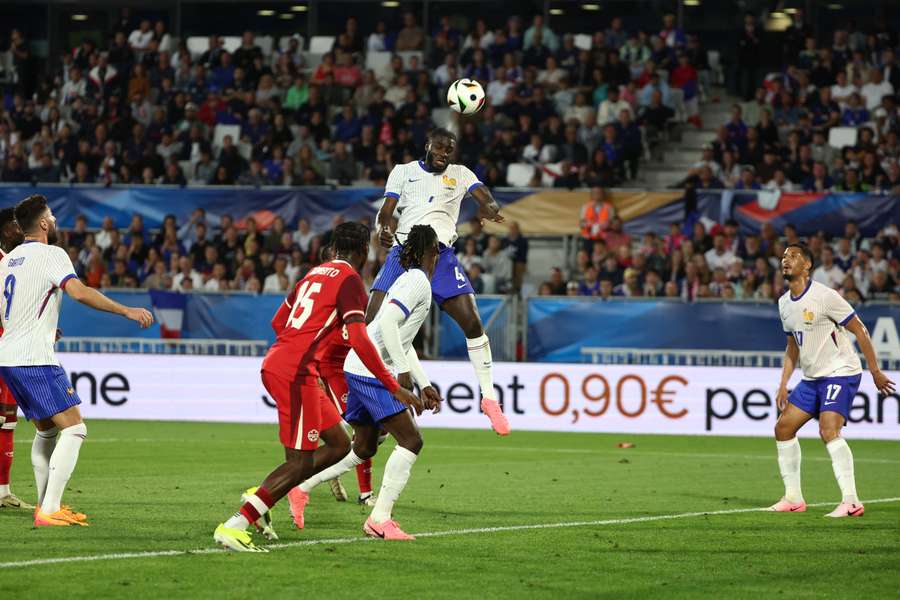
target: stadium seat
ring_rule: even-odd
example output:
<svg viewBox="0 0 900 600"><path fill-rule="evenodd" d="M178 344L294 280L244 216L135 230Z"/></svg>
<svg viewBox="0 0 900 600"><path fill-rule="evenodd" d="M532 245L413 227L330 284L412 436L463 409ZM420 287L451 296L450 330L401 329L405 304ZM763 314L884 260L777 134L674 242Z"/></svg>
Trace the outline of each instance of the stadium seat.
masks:
<svg viewBox="0 0 900 600"><path fill-rule="evenodd" d="M529 163L511 163L507 169L506 177L508 184L512 187L528 187L534 174L535 167Z"/></svg>
<svg viewBox="0 0 900 600"><path fill-rule="evenodd" d="M450 109L446 108L433 108L431 114L432 120L437 126L446 127L450 122Z"/></svg>
<svg viewBox="0 0 900 600"><path fill-rule="evenodd" d="M334 45L335 37L333 36L312 36L310 40L309 52L315 54L324 54L331 51Z"/></svg>
<svg viewBox="0 0 900 600"><path fill-rule="evenodd" d="M242 41L240 36L224 36L220 38L223 46L228 52L232 53L240 47Z"/></svg>
<svg viewBox="0 0 900 600"><path fill-rule="evenodd" d="M724 84L724 70L721 63L720 52L716 50L709 50L707 53L707 60L711 70L714 74L713 82L717 84Z"/></svg>
<svg viewBox="0 0 900 600"><path fill-rule="evenodd" d="M187 38L186 43L193 60L194 60L200 56L209 49L209 39L205 36L191 36Z"/></svg>
<svg viewBox="0 0 900 600"><path fill-rule="evenodd" d="M830 146L835 148L840 149L846 146L855 146L857 141L858 129L853 127L834 127L829 130L829 138L828 142Z"/></svg>
<svg viewBox="0 0 900 600"><path fill-rule="evenodd" d="M589 34L575 34L574 39L574 43L575 47L581 50L590 50L592 47L592 36Z"/></svg>
<svg viewBox="0 0 900 600"><path fill-rule="evenodd" d="M259 36L255 38L256 43L260 48L264 56L267 57L271 56L274 44L274 37L267 35L263 36Z"/></svg>
<svg viewBox="0 0 900 600"><path fill-rule="evenodd" d="M237 145L240 141L241 127L238 125L231 125L217 124L214 131L212 146L217 150L221 148L223 143L224 137L228 135L232 136L233 142Z"/></svg>
<svg viewBox="0 0 900 600"><path fill-rule="evenodd" d="M365 69L375 71L376 73L383 67L390 63L392 53L385 51L370 51L366 54L365 63Z"/></svg>
<svg viewBox="0 0 900 600"><path fill-rule="evenodd" d="M541 185L547 187L552 187L557 177L552 174L562 175L563 170L561 161L556 163L552 163L546 164L544 169L541 169Z"/></svg>

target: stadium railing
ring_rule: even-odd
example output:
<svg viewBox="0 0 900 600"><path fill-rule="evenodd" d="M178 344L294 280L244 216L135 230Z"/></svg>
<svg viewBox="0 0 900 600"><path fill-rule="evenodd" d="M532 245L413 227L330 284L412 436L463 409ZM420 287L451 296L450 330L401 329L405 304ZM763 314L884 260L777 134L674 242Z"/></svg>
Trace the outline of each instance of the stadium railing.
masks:
<svg viewBox="0 0 900 600"><path fill-rule="evenodd" d="M607 365L693 366L734 367L755 367L782 368L784 352L717 350L621 348L595 347L582 347L581 352L585 362ZM883 370L900 370L900 359L879 358L879 362ZM858 355L865 369L867 364L864 356Z"/></svg>
<svg viewBox="0 0 900 600"><path fill-rule="evenodd" d="M63 338L57 341L56 348L59 352L96 353L159 354L206 355L221 356L264 356L269 346L267 340L227 340L205 339L158 339L115 337L81 337L77 338Z"/></svg>

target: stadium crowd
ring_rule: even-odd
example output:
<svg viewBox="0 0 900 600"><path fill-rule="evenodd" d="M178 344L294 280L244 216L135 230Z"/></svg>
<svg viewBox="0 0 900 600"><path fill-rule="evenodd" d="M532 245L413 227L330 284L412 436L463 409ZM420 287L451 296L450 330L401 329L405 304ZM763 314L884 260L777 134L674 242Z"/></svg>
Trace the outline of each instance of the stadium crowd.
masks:
<svg viewBox="0 0 900 600"><path fill-rule="evenodd" d="M814 257L813 279L835 288L853 305L868 300L900 302L900 234L896 223L885 224L875 237L864 238L855 222L847 222L843 236L829 237L823 231L803 239L798 236L796 227L788 224L781 233L767 222L758 235L740 235L737 222L732 220L708 228L701 220L696 220L689 235L685 235L682 223L672 223L666 236L648 233L636 239L623 231L622 223L602 188L595 188L582 212L581 248L567 278L563 270L556 267L540 288L539 295L595 296L605 299L612 297L669 297L691 301L702 299L773 301L782 294L786 286L781 271L781 257L787 245L800 242L808 245Z"/></svg>
<svg viewBox="0 0 900 600"><path fill-rule="evenodd" d="M702 155L689 172L686 182L700 189L761 189L816 192L837 191L855 192L900 191L900 113L897 99L900 92L900 65L896 56L897 36L889 30L866 34L854 28L834 30L827 40L817 38L803 22L799 12L785 37L784 68L755 83L755 93L745 102L733 105L730 120L718 128L714 141L703 146ZM754 17L748 15L739 38L742 50L748 56L759 53L760 33ZM836 128L850 128L831 140Z"/></svg>
<svg viewBox="0 0 900 600"><path fill-rule="evenodd" d="M18 71L18 93L6 94L0 117L0 181L93 183L297 185L362 182L382 184L393 164L420 156L434 107L445 107L445 87L457 78L470 77L484 83L489 103L481 116L461 122L461 160L490 185L504 185L508 164L523 161L537 166L536 178L548 167L556 186L613 185L635 176L647 141L658 139L682 105L689 119L700 125L695 109L707 60L698 40L677 28L672 15L664 16L659 32L626 31L619 17L576 46L576 36L555 31L539 16L527 23L515 16L495 27L478 18L470 31L460 31L449 17L441 18L426 49L425 32L412 13L406 13L400 30L389 31L383 22L366 36L352 16L321 63L311 65L298 35L266 56L249 30L234 53L226 51L220 36L210 36L208 51L193 56L184 41L175 43L164 22L122 23L101 48L88 39L62 56L49 77L33 71L35 62L16 58L28 47L20 32L13 30L11 48ZM394 52L385 67L366 71L366 52ZM239 134L215 139L216 125L238 126Z"/></svg>

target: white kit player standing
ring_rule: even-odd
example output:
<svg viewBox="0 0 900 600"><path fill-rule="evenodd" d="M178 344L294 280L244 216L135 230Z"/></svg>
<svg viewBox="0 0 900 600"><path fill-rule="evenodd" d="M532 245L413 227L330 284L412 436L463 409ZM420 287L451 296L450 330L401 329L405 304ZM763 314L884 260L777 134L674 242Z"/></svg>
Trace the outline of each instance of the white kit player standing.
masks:
<svg viewBox="0 0 900 600"><path fill-rule="evenodd" d="M867 330L853 308L834 290L810 278L814 258L808 248L800 243L787 246L782 258L782 272L790 288L779 300L779 312L787 343L780 385L776 398L778 409L782 411L775 428L779 468L785 487L785 496L768 510L775 512L802 512L806 510L800 483L801 448L796 435L803 424L818 416L820 436L830 454L834 473L842 495L842 501L827 517L863 516L864 508L857 495L852 452L840 433L847 420L862 374L861 363L846 332L853 333L865 357L876 388L883 394L893 393L894 384L881 370ZM801 383L788 395L787 386L789 378L798 362L803 374Z"/></svg>
<svg viewBox="0 0 900 600"><path fill-rule="evenodd" d="M62 494L77 462L79 451L87 431L78 407L81 402L55 355L54 348L63 290L72 298L94 309L118 314L147 327L154 321L147 309L125 307L84 284L77 278L73 264L65 251L56 245L57 237L56 220L42 195L34 194L23 201L15 208L15 217L26 239L0 261L0 282L3 286L0 311L4 333L0 341L0 372L27 419L32 421L37 429L32 448L32 459L38 497L34 518L34 526L52 526L87 525L86 517L61 504Z"/></svg>

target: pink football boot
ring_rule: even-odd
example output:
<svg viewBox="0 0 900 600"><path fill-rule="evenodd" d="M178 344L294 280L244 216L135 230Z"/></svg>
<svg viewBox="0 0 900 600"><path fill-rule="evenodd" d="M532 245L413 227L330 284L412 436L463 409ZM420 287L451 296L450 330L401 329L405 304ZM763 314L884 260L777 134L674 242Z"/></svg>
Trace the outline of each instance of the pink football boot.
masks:
<svg viewBox="0 0 900 600"><path fill-rule="evenodd" d="M853 517L861 517L864 513L864 505L861 503L851 503L841 502L835 510L825 516L830 518Z"/></svg>
<svg viewBox="0 0 900 600"><path fill-rule="evenodd" d="M771 512L806 512L807 506L805 502L794 503L789 501L785 498L783 498L776 503L768 508L767 510Z"/></svg>
<svg viewBox="0 0 900 600"><path fill-rule="evenodd" d="M497 401L491 399L483 398L481 401L481 409L489 418L493 429L498 435L505 436L509 434L511 430L509 423Z"/></svg>
<svg viewBox="0 0 900 600"><path fill-rule="evenodd" d="M415 540L415 537L404 532L396 521L392 520L385 521L384 523L376 524L370 516L364 524L363 531L367 536L386 540L405 541Z"/></svg>
<svg viewBox="0 0 900 600"><path fill-rule="evenodd" d="M301 490L297 487L293 487L287 494L289 502L290 510L295 526L299 529L303 529L305 524L304 515L305 507L309 500L309 494Z"/></svg>

